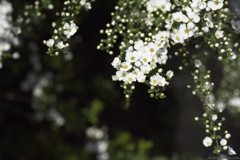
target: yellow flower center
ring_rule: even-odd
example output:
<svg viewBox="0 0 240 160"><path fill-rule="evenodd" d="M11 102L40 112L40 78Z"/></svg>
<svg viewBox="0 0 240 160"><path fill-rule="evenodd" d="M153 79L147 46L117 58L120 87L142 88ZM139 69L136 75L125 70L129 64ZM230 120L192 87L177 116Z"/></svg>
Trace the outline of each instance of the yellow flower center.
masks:
<svg viewBox="0 0 240 160"><path fill-rule="evenodd" d="M153 84L157 84L157 80L153 80Z"/></svg>
<svg viewBox="0 0 240 160"><path fill-rule="evenodd" d="M215 5L219 5L220 2L217 0L213 3L215 3Z"/></svg>
<svg viewBox="0 0 240 160"><path fill-rule="evenodd" d="M208 142L206 143L208 147L209 146L211 145L211 142Z"/></svg>

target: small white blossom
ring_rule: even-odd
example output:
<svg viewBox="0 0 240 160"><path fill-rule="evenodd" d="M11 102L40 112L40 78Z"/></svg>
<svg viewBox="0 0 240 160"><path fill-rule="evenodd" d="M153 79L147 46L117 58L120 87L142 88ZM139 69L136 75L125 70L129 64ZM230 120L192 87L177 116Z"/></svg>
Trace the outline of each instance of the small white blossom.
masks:
<svg viewBox="0 0 240 160"><path fill-rule="evenodd" d="M173 39L175 43L183 43L184 41L184 37L181 32L176 32L178 33L172 33L171 36L172 40Z"/></svg>
<svg viewBox="0 0 240 160"><path fill-rule="evenodd" d="M123 71L119 70L121 71L117 71L116 74L118 80L120 81L124 80L127 74L127 72Z"/></svg>
<svg viewBox="0 0 240 160"><path fill-rule="evenodd" d="M195 67L199 68L202 64L202 63L199 59L195 59L194 62Z"/></svg>
<svg viewBox="0 0 240 160"><path fill-rule="evenodd" d="M85 7L87 10L91 9L91 5L88 1L85 5Z"/></svg>
<svg viewBox="0 0 240 160"><path fill-rule="evenodd" d="M77 27L75 23L71 23L70 25L67 23L65 23L63 29L64 27L64 33L65 35L70 37L71 36L75 34L77 30Z"/></svg>
<svg viewBox="0 0 240 160"><path fill-rule="evenodd" d="M63 49L65 46L62 41L60 42L58 42L56 46L57 46L58 49Z"/></svg>
<svg viewBox="0 0 240 160"><path fill-rule="evenodd" d="M131 69L132 67L131 63L127 61L128 62L123 62L121 65L120 70L123 71L127 71Z"/></svg>
<svg viewBox="0 0 240 160"><path fill-rule="evenodd" d="M213 141L212 140L210 137L205 137L203 141L203 145L207 147L211 146Z"/></svg>
<svg viewBox="0 0 240 160"><path fill-rule="evenodd" d="M212 120L215 121L216 121L218 117L215 113L212 117Z"/></svg>
<svg viewBox="0 0 240 160"><path fill-rule="evenodd" d="M174 74L173 71L169 70L169 72L168 70L166 74L169 79L171 79L172 78Z"/></svg>
<svg viewBox="0 0 240 160"><path fill-rule="evenodd" d="M228 146L223 146L223 150L227 150L228 148Z"/></svg>
<svg viewBox="0 0 240 160"><path fill-rule="evenodd" d="M52 39L48 39L50 40L46 41L46 45L49 47L53 47L54 43L54 40Z"/></svg>
<svg viewBox="0 0 240 160"><path fill-rule="evenodd" d="M137 77L137 81L140 83L144 83L146 78L146 76L143 72L139 72L139 75Z"/></svg>
<svg viewBox="0 0 240 160"><path fill-rule="evenodd" d="M231 137L231 133L230 135L229 133L225 135L225 138L228 139Z"/></svg>
<svg viewBox="0 0 240 160"><path fill-rule="evenodd" d="M144 47L144 44L142 40L139 40L135 42L134 45L134 49L138 50L143 47Z"/></svg>
<svg viewBox="0 0 240 160"><path fill-rule="evenodd" d="M221 139L220 143L222 146L226 146L227 142L227 140L223 138L224 139Z"/></svg>
<svg viewBox="0 0 240 160"><path fill-rule="evenodd" d="M124 82L128 82L130 84L135 81L136 81L136 75L133 73L127 73L126 78L125 76Z"/></svg>
<svg viewBox="0 0 240 160"><path fill-rule="evenodd" d="M115 57L112 63L111 63L114 68L118 68L121 64L121 60L117 57Z"/></svg>
<svg viewBox="0 0 240 160"><path fill-rule="evenodd" d="M208 1L208 3L207 4L210 9L215 10L221 9L223 6L223 1L225 0L211 0L213 1Z"/></svg>
<svg viewBox="0 0 240 160"><path fill-rule="evenodd" d="M224 32L218 29L215 33L216 38L218 39L223 37Z"/></svg>
<svg viewBox="0 0 240 160"><path fill-rule="evenodd" d="M182 22L183 19L185 15L180 11L181 12L177 12L173 13L172 14L173 21L174 20L178 22Z"/></svg>

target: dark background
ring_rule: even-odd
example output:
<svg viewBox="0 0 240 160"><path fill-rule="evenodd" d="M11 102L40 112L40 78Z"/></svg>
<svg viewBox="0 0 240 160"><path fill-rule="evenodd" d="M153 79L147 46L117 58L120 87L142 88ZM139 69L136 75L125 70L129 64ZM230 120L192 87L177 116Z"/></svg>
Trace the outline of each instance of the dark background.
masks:
<svg viewBox="0 0 240 160"><path fill-rule="evenodd" d="M178 67L181 63L180 59L176 57L169 60L166 69L174 70L174 76L166 90L166 99L157 100L150 97L147 92L148 88L145 84L136 84L136 88L130 100L129 108L125 108L125 99L119 82L113 82L110 77L116 72L111 65L113 58L119 54L116 48L113 57L95 48L104 36L99 34L99 30L104 28L106 23L111 21L110 13L114 11L115 1L105 0L94 2L90 11L84 11L76 18L76 22L79 27L78 31L70 41L70 50L73 56L72 60L66 60L63 55L52 57L46 54L47 47L41 42L50 38L52 31L51 22L56 18L53 11L43 11L47 16L44 21L37 18L32 18L32 22L24 27L20 38L21 46L17 47L21 57L19 60L8 59L4 60L3 67L0 71L0 160L57 160L62 159L77 160L87 160L95 159L94 154L89 153L83 148L86 141L85 129L93 124L99 127L108 126L109 142L114 141L121 133L126 132L131 135L130 143L137 143L141 138L151 141L155 144L144 155L149 158L160 155L170 157L176 153L180 155L191 154L193 158L200 155L204 159L209 156L213 156L212 150L203 146L202 141L206 135L203 123L194 121L194 117L202 115L203 109L199 99L191 94L191 89L187 89L186 84L193 84L192 76L183 71L179 71ZM232 137L228 142L238 154L240 150L239 138L240 130L234 126L234 121L225 110L222 115L228 119L222 127L230 131ZM39 98L33 95L34 88L42 77L47 77L49 84L43 90L43 96ZM57 110L65 120L64 126L57 126L52 119L48 117L48 113L53 108ZM90 108L95 99L105 108L96 115L97 121L89 120L89 114L94 116ZM110 159L120 152L135 155L139 153L137 149L132 151L124 150L124 143L120 148L111 148ZM24 3L34 3L30 1L11 1L14 8L13 18L20 14ZM221 76L220 69L211 76L218 83ZM61 10L61 1L53 2L56 10ZM216 65L211 65L213 69L219 68L216 60ZM28 76L33 77L30 81L26 80ZM168 53L173 54L174 49Z"/></svg>

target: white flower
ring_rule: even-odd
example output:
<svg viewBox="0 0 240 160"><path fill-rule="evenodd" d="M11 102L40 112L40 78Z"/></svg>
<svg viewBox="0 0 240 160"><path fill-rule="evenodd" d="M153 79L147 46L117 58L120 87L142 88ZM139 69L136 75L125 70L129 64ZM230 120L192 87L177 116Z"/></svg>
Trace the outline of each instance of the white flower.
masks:
<svg viewBox="0 0 240 160"><path fill-rule="evenodd" d="M86 0L81 0L80 3L83 7L86 3Z"/></svg>
<svg viewBox="0 0 240 160"><path fill-rule="evenodd" d="M158 85L162 87L164 87L167 83L166 79L163 77L159 75L158 81Z"/></svg>
<svg viewBox="0 0 240 160"><path fill-rule="evenodd" d="M227 150L228 148L228 146L223 146L223 150Z"/></svg>
<svg viewBox="0 0 240 160"><path fill-rule="evenodd" d="M223 37L224 32L218 29L215 33L216 38L218 39Z"/></svg>
<svg viewBox="0 0 240 160"><path fill-rule="evenodd" d="M186 23L188 23L187 26L188 29L193 29L195 27L195 23L198 23L200 21L200 17L195 13L191 11L188 11L187 14L186 20L184 19L183 21Z"/></svg>
<svg viewBox="0 0 240 160"><path fill-rule="evenodd" d="M127 74L127 72L123 71L117 71L116 74L118 80L120 81L124 80Z"/></svg>
<svg viewBox="0 0 240 160"><path fill-rule="evenodd" d="M46 45L49 47L53 47L54 43L54 40L52 39L48 39L50 40L46 41Z"/></svg>
<svg viewBox="0 0 240 160"><path fill-rule="evenodd" d="M186 39L193 36L194 33L192 29L190 29L185 25L187 24L181 24L179 28L179 32L182 34L184 39Z"/></svg>
<svg viewBox="0 0 240 160"><path fill-rule="evenodd" d="M71 36L75 34L77 30L77 27L75 23L71 23L70 25L67 23L65 23L63 29L64 27L64 33L65 35L70 37Z"/></svg>
<svg viewBox="0 0 240 160"><path fill-rule="evenodd" d="M195 59L194 62L195 67L199 68L202 64L202 63L199 59Z"/></svg>
<svg viewBox="0 0 240 160"><path fill-rule="evenodd" d="M212 142L213 142L211 138L209 137L205 137L203 141L203 145L207 147L211 146Z"/></svg>
<svg viewBox="0 0 240 160"><path fill-rule="evenodd" d="M57 46L58 49L63 49L65 46L62 41L60 42L58 42L56 46Z"/></svg>
<svg viewBox="0 0 240 160"><path fill-rule="evenodd" d="M210 9L214 10L221 9L223 6L223 0L211 0L213 1L208 1L208 3L207 4Z"/></svg>
<svg viewBox="0 0 240 160"><path fill-rule="evenodd" d="M170 32L168 31L160 31L155 35L155 39L158 40L163 41L168 39L170 35Z"/></svg>
<svg viewBox="0 0 240 160"><path fill-rule="evenodd" d="M153 86L157 86L159 81L159 76L158 75L154 75L150 77L150 84Z"/></svg>
<svg viewBox="0 0 240 160"><path fill-rule="evenodd" d="M117 57L116 56L111 64L114 68L118 68L121 64L121 60Z"/></svg>
<svg viewBox="0 0 240 160"><path fill-rule="evenodd" d="M176 32L178 33L172 33L171 36L172 40L173 39L175 43L183 43L184 41L184 37L181 32Z"/></svg>
<svg viewBox="0 0 240 160"><path fill-rule="evenodd" d="M87 10L91 9L91 5L88 1L85 5L85 7Z"/></svg>
<svg viewBox="0 0 240 160"><path fill-rule="evenodd" d="M159 5L161 6L159 7L162 12L166 12L171 10L171 3L169 1L165 0L166 1L162 0L158 2L163 2Z"/></svg>
<svg viewBox="0 0 240 160"><path fill-rule="evenodd" d="M224 139L221 139L220 143L222 146L226 146L227 142L227 140L223 138Z"/></svg>
<svg viewBox="0 0 240 160"><path fill-rule="evenodd" d="M215 121L216 121L218 117L215 113L212 117L212 120Z"/></svg>
<svg viewBox="0 0 240 160"><path fill-rule="evenodd" d="M236 153L229 145L228 147L228 154L231 155L236 155Z"/></svg>
<svg viewBox="0 0 240 160"><path fill-rule="evenodd" d="M157 50L158 50L158 48L156 44L152 42L148 43L148 44L145 48L146 54L155 55Z"/></svg>
<svg viewBox="0 0 240 160"><path fill-rule="evenodd" d="M231 20L231 24L233 29L234 29L236 33L240 33L240 21L239 20L235 21L236 20Z"/></svg>
<svg viewBox="0 0 240 160"><path fill-rule="evenodd" d="M120 70L123 71L127 71L131 69L132 67L131 63L127 61L128 62L123 62L121 65L121 66Z"/></svg>
<svg viewBox="0 0 240 160"><path fill-rule="evenodd" d="M170 29L171 29L173 23L173 19L165 19L165 24L166 22L165 28L169 30Z"/></svg>
<svg viewBox="0 0 240 160"><path fill-rule="evenodd" d="M229 57L229 60L233 60L236 59L237 56L236 55L234 51L233 54L233 55Z"/></svg>
<svg viewBox="0 0 240 160"><path fill-rule="evenodd" d="M169 70L169 72L168 70L166 74L169 79L171 79L172 78L174 74L173 71Z"/></svg>
<svg viewBox="0 0 240 160"><path fill-rule="evenodd" d="M173 21L174 20L178 22L181 22L183 19L185 15L180 11L181 12L177 12L173 13L172 14Z"/></svg>
<svg viewBox="0 0 240 160"><path fill-rule="evenodd" d="M231 137L231 133L230 135L229 133L225 135L225 138L228 139Z"/></svg>
<svg viewBox="0 0 240 160"><path fill-rule="evenodd" d="M135 74L130 72L131 73L127 73L126 78L125 76L124 82L128 82L130 84L135 81L136 81L136 75Z"/></svg>
<svg viewBox="0 0 240 160"><path fill-rule="evenodd" d="M115 75L112 76L112 81L117 81L118 79L119 78Z"/></svg>
<svg viewBox="0 0 240 160"><path fill-rule="evenodd" d="M150 65L148 64L144 65L141 65L140 68L141 72L144 72L142 73L147 74L152 70Z"/></svg>
<svg viewBox="0 0 240 160"><path fill-rule="evenodd" d="M137 67L140 67L142 64L143 63L139 60L138 60L133 64Z"/></svg>
<svg viewBox="0 0 240 160"><path fill-rule="evenodd" d="M206 8L206 3L202 0L192 0L191 6L192 8L196 8L199 9L197 8L201 9L201 10Z"/></svg>
<svg viewBox="0 0 240 160"><path fill-rule="evenodd" d="M141 62L146 65L152 60L152 58L151 54L146 53L142 54L142 55L140 59Z"/></svg>
<svg viewBox="0 0 240 160"><path fill-rule="evenodd" d="M138 50L143 47L144 47L144 44L142 40L138 40L138 41L134 43L134 49Z"/></svg>
<svg viewBox="0 0 240 160"><path fill-rule="evenodd" d="M132 62L136 62L140 57L140 56L139 52L135 51L131 52L127 52L126 55L126 59L125 57L126 61Z"/></svg>
<svg viewBox="0 0 240 160"><path fill-rule="evenodd" d="M212 16L211 12L207 12L209 13L205 13L204 16L204 20L207 21L212 21Z"/></svg>
<svg viewBox="0 0 240 160"><path fill-rule="evenodd" d="M205 26L201 29L205 32L209 32L209 27L207 26Z"/></svg>
<svg viewBox="0 0 240 160"><path fill-rule="evenodd" d="M141 83L144 83L146 78L146 76L143 72L139 72L138 76L137 77L137 81Z"/></svg>
<svg viewBox="0 0 240 160"><path fill-rule="evenodd" d="M151 14L147 14L147 17L145 18L145 22L147 26L152 26L154 24L152 23L154 19L152 15Z"/></svg>
<svg viewBox="0 0 240 160"><path fill-rule="evenodd" d="M161 48L158 50L156 56L157 54L157 59L159 64L161 64L167 60L168 59L167 54L168 50L164 47L165 48Z"/></svg>

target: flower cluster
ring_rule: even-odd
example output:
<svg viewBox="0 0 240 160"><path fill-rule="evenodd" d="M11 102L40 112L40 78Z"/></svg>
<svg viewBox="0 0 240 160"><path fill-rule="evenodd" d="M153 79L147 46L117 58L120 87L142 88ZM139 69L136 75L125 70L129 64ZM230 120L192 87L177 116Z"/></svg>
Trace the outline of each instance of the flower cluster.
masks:
<svg viewBox="0 0 240 160"><path fill-rule="evenodd" d="M95 0L88 2L85 0L81 0L80 2L75 0L66 0L64 3L64 7L62 12L59 14L60 13L56 13L57 16L60 16L61 22L62 27L56 28L58 26L56 22L53 22L51 26L55 28L54 30L54 34L53 34L51 39L47 40L45 40L42 42L48 46L48 50L47 54L49 54L52 56L56 55L55 56L59 55L59 53L65 53L66 55L66 51L63 49L65 48L69 46L69 45L66 41L72 36L76 33L78 28L74 22L74 19L76 15L78 15L82 7L83 7L87 10L91 9L91 2Z"/></svg>
<svg viewBox="0 0 240 160"><path fill-rule="evenodd" d="M146 76L149 76L152 70L154 70L158 68L157 73L153 74L150 78L150 85L153 86L157 86L164 87L164 86L169 83L165 80L167 79L171 79L173 75L173 71L168 71L165 76L159 74L163 73L162 72L162 69L158 67L156 66L166 64L168 57L167 55L168 51L166 47L168 46L169 32L165 31L167 32L158 32L155 36L155 41L151 42L146 45L143 44L145 43L141 40L135 41L133 47L131 45L127 50L125 54L125 61L121 62L120 58L116 57L112 63L113 67L117 69L116 75L113 76L113 80L123 81L129 84L130 84L137 81L141 83L145 82Z"/></svg>
<svg viewBox="0 0 240 160"><path fill-rule="evenodd" d="M12 19L11 14L13 10L12 7L11 3L10 3L7 1L1 1L0 4L0 44L0 67L1 69L3 65L2 64L3 58L5 58L10 57L14 59L18 59L20 56L17 51L15 54L10 55L6 53L6 52L10 50L12 45L18 45L19 43L19 41L16 35L21 33L21 29L12 25Z"/></svg>
<svg viewBox="0 0 240 160"><path fill-rule="evenodd" d="M229 1L219 0L197 0L181 1L175 0L174 2L169 0L148 0L144 2L133 1L129 2L120 2L115 8L115 13L112 13L112 22L106 25L107 29L105 31L101 30L100 33L105 33L108 37L102 40L97 48L105 50L111 55L115 52L111 51L120 34L123 38L120 47L120 54L113 59L112 66L117 70L116 74L111 78L115 81L123 81L123 86L127 99L135 87L134 82L144 83L150 86L149 92L151 97L159 98L164 98L163 89L169 84L168 80L173 76L173 71L170 70L164 73L162 65L167 64L167 60L174 56L169 52L169 48L178 47L179 49L173 54L177 56L182 56L184 66L179 66L180 71L184 69L189 70L194 79L196 85L192 93L199 96L205 105L204 109L205 111L204 117L206 125L206 131L211 136L204 141L204 146L212 146L212 140L220 141L221 146L217 145L214 149L214 153L218 154L222 151L228 149L233 153L230 147L226 147L226 139L221 138L216 132L220 132L222 123L218 120L218 116L215 110L221 103L216 103L216 108L213 98L212 89L214 86L210 76L210 72L204 64L211 55L216 55L221 64L225 58L226 64L237 59L237 47L233 50L233 44L238 47L238 40L232 33L239 33L240 29L240 21L236 19L227 7ZM196 50L201 50L197 53L189 53L187 45L195 45ZM189 84L187 88L192 88ZM128 12L129 9L133 12Z"/></svg>
<svg viewBox="0 0 240 160"><path fill-rule="evenodd" d="M203 145L207 147L209 147L212 145L213 141L216 141L216 145L214 148L214 149L213 153L218 154L223 150L228 150L228 154L230 155L234 155L237 153L229 146L227 146L227 138L228 140L231 136L231 134L227 132L229 131L224 131L225 136L224 139L221 135L223 134L218 132L220 131L222 126L222 122L225 121L225 118L218 120L217 112L215 112L214 108L214 104L210 105L212 106L206 105L205 108L206 110L204 114L203 113L203 118L205 122L206 133L210 134L210 138L209 136L206 136L203 140ZM195 120L199 120L199 118L195 116ZM219 113L223 112L221 111L223 110L219 110Z"/></svg>

